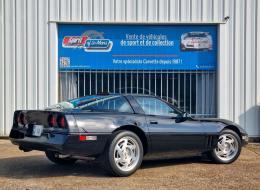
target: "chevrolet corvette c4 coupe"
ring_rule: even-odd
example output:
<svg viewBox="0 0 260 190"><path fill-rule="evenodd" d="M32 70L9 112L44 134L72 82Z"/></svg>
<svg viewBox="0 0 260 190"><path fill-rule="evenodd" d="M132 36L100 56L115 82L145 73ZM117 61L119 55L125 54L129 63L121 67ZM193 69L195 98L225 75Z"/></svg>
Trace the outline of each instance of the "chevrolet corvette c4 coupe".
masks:
<svg viewBox="0 0 260 190"><path fill-rule="evenodd" d="M12 143L18 146L20 150L27 151L35 150L44 151L48 159L54 163L66 165L73 164L79 159L87 157L94 158L101 162L108 171L116 176L128 176L134 173L140 166L144 158L183 157L188 156L205 154L213 161L217 163L228 164L236 160L239 156L241 151L241 147L246 144L248 140L248 136L245 130L231 121L219 119L196 119L191 117L171 104L155 96L147 95L123 94L97 94L83 97L62 102L42 110L18 110L14 112L13 125L9 136Z"/></svg>

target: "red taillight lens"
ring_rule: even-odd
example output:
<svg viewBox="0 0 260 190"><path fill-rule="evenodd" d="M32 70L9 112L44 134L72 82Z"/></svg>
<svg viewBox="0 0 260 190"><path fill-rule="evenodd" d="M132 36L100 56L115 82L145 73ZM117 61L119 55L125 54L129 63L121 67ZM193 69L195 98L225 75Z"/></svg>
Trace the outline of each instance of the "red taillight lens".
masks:
<svg viewBox="0 0 260 190"><path fill-rule="evenodd" d="M56 117L53 115L49 115L48 120L49 126L52 127L56 126Z"/></svg>
<svg viewBox="0 0 260 190"><path fill-rule="evenodd" d="M65 117L63 116L59 116L58 121L58 126L61 128L65 128Z"/></svg>
<svg viewBox="0 0 260 190"><path fill-rule="evenodd" d="M28 123L27 122L25 114L21 112L19 115L17 120L18 124L24 125Z"/></svg>
<svg viewBox="0 0 260 190"><path fill-rule="evenodd" d="M84 135L80 135L79 137L79 141L86 141L86 136Z"/></svg>

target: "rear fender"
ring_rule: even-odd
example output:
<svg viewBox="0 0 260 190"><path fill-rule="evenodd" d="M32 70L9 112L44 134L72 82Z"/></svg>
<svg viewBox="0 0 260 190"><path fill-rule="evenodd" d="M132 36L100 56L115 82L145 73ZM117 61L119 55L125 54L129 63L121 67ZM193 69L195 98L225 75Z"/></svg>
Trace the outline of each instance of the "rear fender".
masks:
<svg viewBox="0 0 260 190"><path fill-rule="evenodd" d="M149 135L146 135L146 134L142 129L137 126L133 125L123 125L125 126L120 126L120 127L113 131L113 133L121 130L127 130L132 132L136 134L140 139L142 143L144 151L144 155L150 150Z"/></svg>

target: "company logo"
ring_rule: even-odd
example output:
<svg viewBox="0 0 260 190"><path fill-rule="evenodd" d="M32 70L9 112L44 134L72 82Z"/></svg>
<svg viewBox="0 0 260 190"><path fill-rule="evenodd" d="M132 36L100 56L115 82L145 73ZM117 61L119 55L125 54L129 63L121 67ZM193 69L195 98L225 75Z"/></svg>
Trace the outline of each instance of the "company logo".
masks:
<svg viewBox="0 0 260 190"><path fill-rule="evenodd" d="M86 52L93 51L97 52L102 51L110 51L112 47L112 41L111 41L108 39L90 39L89 41L88 39L85 47L85 50Z"/></svg>
<svg viewBox="0 0 260 190"><path fill-rule="evenodd" d="M85 45L88 38L87 36L65 36L63 39L63 47L68 48L84 48Z"/></svg>
<svg viewBox="0 0 260 190"><path fill-rule="evenodd" d="M65 48L82 48L87 52L107 52L111 51L113 44L113 42L109 39L105 39L103 35L105 34L94 30L90 30L83 33L82 36L65 36L63 39L63 41L62 46Z"/></svg>

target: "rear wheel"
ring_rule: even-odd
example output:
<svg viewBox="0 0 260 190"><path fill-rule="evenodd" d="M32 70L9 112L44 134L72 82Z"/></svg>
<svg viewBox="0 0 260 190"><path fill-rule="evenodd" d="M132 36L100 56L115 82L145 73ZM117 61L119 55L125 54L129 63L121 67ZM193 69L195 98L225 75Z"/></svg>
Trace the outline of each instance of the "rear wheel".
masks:
<svg viewBox="0 0 260 190"><path fill-rule="evenodd" d="M106 151L104 156L105 160L104 161L105 167L108 171L114 175L124 177L124 176L128 176L134 173L140 166L142 162L143 156L143 148L142 143L139 138L135 133L128 131L118 131L112 136L111 141Z"/></svg>
<svg viewBox="0 0 260 190"><path fill-rule="evenodd" d="M230 130L227 129L222 131L219 137L217 145L209 154L213 161L218 162L216 163L228 164L233 162L237 159L240 154L241 150L241 140L237 133L231 130Z"/></svg>
<svg viewBox="0 0 260 190"><path fill-rule="evenodd" d="M51 161L57 164L64 165L70 165L74 164L77 160L77 159L72 158L68 156L60 154L56 152L50 151L46 151L45 153L47 158Z"/></svg>

